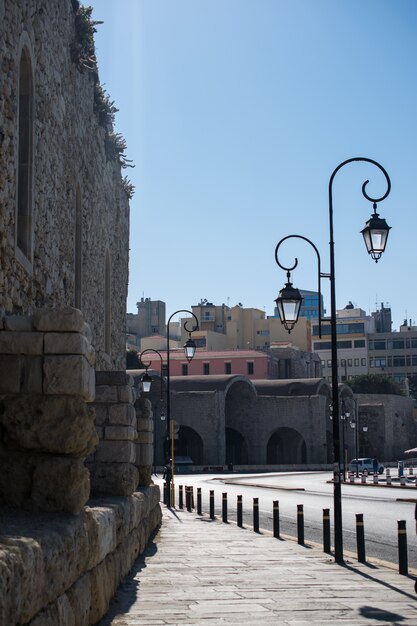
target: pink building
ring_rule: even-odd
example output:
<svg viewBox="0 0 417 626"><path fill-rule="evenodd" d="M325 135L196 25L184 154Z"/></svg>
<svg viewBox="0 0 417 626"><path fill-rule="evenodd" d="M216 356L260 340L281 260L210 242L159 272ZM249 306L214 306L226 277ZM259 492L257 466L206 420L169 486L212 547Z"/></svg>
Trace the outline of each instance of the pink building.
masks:
<svg viewBox="0 0 417 626"><path fill-rule="evenodd" d="M189 364L184 355L184 351L180 349L170 351L170 376L219 375L229 374L236 375L243 375L251 379L269 379L278 377L278 361L274 356L261 351L249 350L196 351L195 356ZM148 353L143 358L145 363L152 361L152 369L160 371L160 360L156 354ZM160 351L165 365L167 357L166 351Z"/></svg>

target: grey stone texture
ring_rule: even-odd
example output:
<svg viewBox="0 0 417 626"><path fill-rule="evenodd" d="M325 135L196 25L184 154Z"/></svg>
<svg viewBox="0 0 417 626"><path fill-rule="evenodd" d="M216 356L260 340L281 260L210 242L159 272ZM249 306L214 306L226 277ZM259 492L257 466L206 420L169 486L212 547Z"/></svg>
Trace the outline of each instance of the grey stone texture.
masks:
<svg viewBox="0 0 417 626"><path fill-rule="evenodd" d="M38 307L47 308L34 317L35 328L40 331L81 332L84 319L91 328L92 340L97 356L97 369L122 370L125 365L125 307L128 277L128 258L129 200L125 190L119 158L110 158L108 148L114 131L101 121L97 109L95 95L98 76L97 69L81 71L72 58L73 47L76 37L74 3L70 0L3 0L4 15L0 22L0 56L2 60L0 107L1 132L0 137L0 230L3 234L0 244L0 309L15 314L5 322L8 330L31 330L28 316ZM29 51L33 74L33 183L32 187L33 215L33 254L26 264L16 252L16 203L18 144L18 98L20 54L23 44ZM81 275L81 313L68 308L68 316L55 318L54 307L75 306L75 279L76 196L78 188L80 197L82 270ZM110 351L105 350L105 266L107 253L110 259Z"/></svg>
<svg viewBox="0 0 417 626"><path fill-rule="evenodd" d="M78 516L34 514L30 517L13 509L3 509L0 542L0 625L15 626L29 623L38 626L89 626L97 623L107 610L111 599L118 585L131 568L134 561L143 551L150 533L160 524L159 487L151 486L125 498L109 498L90 502Z"/></svg>

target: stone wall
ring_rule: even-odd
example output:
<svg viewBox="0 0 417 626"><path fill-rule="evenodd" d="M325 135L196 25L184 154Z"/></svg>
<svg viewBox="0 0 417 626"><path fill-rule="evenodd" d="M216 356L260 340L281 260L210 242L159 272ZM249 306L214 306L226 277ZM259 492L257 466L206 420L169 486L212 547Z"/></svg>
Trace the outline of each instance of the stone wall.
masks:
<svg viewBox="0 0 417 626"><path fill-rule="evenodd" d="M30 623L30 626L88 626L96 624L106 612L118 585L127 574L136 559L144 549L150 535L161 522L161 510L159 504L159 488L151 485L126 498L106 498L91 501L77 516L34 514L30 516L12 509L2 509L0 548L0 625L5 626L19 626Z"/></svg>
<svg viewBox="0 0 417 626"><path fill-rule="evenodd" d="M91 70L83 69L74 57L73 48L77 38L75 2L67 0L1 0L0 8L3 17L0 21L0 254L0 308L9 313L30 314L38 307L75 306L75 262L77 189L79 193L81 229L81 309L92 332L92 341L96 350L96 369L125 369L125 320L128 272L129 205L109 116L100 114L97 96L97 70L93 61ZM19 65L23 45L29 54L33 73L33 152L32 218L33 254L24 264L17 245L16 224L19 103ZM105 340L105 268L108 255L110 271L110 348L106 351Z"/></svg>

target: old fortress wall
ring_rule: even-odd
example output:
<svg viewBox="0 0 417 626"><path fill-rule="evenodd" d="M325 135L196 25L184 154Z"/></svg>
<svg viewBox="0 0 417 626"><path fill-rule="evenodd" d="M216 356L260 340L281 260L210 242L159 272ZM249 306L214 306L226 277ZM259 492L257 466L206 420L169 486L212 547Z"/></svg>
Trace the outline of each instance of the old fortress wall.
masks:
<svg viewBox="0 0 417 626"><path fill-rule="evenodd" d="M125 321L128 271L129 231L129 201L131 186L123 175L124 141L113 131L114 106L99 84L95 58L91 12L73 0L0 0L0 515L0 626L90 626L103 616L121 578L125 576L161 520L158 488L152 484L153 420L150 402L140 398L125 370Z"/></svg>

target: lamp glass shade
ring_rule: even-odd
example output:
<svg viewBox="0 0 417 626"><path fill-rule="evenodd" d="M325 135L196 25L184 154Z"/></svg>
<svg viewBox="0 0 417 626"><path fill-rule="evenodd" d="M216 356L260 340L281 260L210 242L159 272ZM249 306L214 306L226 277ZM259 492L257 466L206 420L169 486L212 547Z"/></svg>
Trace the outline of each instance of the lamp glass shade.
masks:
<svg viewBox="0 0 417 626"><path fill-rule="evenodd" d="M298 320L300 310L303 299L298 289L294 288L289 281L280 292L276 300L275 300L281 322L289 333L291 332Z"/></svg>
<svg viewBox="0 0 417 626"><path fill-rule="evenodd" d="M364 432L367 432L368 431L368 427L365 423L362 428Z"/></svg>
<svg viewBox="0 0 417 626"><path fill-rule="evenodd" d="M377 213L374 213L366 223L365 227L361 232L363 236L367 251L376 262L378 261L385 250L386 245L390 228L386 223L385 219L381 219Z"/></svg>
<svg viewBox="0 0 417 626"><path fill-rule="evenodd" d="M150 375L146 372L145 373L142 377L141 381L142 385L142 389L144 393L149 393L151 388L152 380Z"/></svg>
<svg viewBox="0 0 417 626"><path fill-rule="evenodd" d="M184 345L184 350L185 356L188 362L190 362L193 358L195 354L196 346L194 341L190 338L189 338Z"/></svg>

